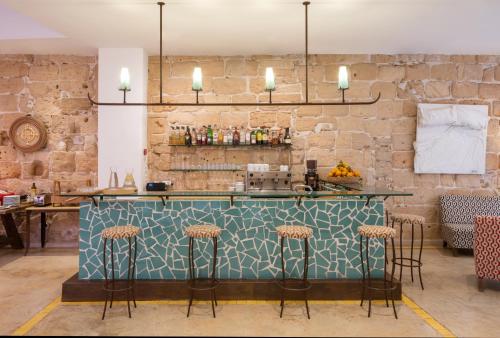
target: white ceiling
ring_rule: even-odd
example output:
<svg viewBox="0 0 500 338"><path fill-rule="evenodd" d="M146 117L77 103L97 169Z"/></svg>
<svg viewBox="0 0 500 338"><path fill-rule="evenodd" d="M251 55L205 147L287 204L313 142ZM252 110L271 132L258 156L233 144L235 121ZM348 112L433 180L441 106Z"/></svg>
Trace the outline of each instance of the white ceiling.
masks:
<svg viewBox="0 0 500 338"><path fill-rule="evenodd" d="M388 53L500 54L500 0L312 0L309 9L309 39L310 53ZM51 53L96 54L99 47L144 47L151 54L159 54L159 11L155 0L0 0L0 53ZM175 55L231 55L304 53L304 10L301 0L169 0L164 8L164 54Z"/></svg>

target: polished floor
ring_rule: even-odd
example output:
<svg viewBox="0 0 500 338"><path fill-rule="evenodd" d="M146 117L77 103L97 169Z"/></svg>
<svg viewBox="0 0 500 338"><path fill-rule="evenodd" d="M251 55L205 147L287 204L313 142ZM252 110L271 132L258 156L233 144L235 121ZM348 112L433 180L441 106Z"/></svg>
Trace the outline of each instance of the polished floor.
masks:
<svg viewBox="0 0 500 338"><path fill-rule="evenodd" d="M25 258L19 252L5 249L0 250L0 310L4 315L0 317L0 334L33 335L152 335L297 336L388 336L429 337L450 336L473 337L500 337L500 285L488 282L485 292L477 292L472 256L453 257L447 249L428 248L424 250L424 264L423 272L425 291L421 291L417 279L413 285L407 272L403 279L404 300L397 303L399 319L395 321L391 309L381 302L374 305L372 318L367 318L367 307L360 308L358 301L341 301L311 302L311 320L307 320L302 303L291 302L286 306L283 320L279 318L279 304L275 302L250 301L242 302L221 301L217 309L217 319L212 319L210 305L204 302L196 304L191 317L186 319L186 302L178 301L138 302L138 308L133 311L133 319L128 319L125 304L119 303L108 311L106 320L101 321L102 303L61 303L59 299L62 282L76 272L77 256L76 250L58 250L54 249L36 250Z"/></svg>

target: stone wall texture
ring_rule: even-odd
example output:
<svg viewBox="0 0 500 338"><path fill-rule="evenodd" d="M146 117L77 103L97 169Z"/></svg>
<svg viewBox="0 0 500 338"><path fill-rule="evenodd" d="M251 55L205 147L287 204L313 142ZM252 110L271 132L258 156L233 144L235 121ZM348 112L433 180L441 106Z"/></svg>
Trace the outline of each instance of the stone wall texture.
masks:
<svg viewBox="0 0 500 338"><path fill-rule="evenodd" d="M388 199L387 206L392 210L419 214L426 217L426 241L439 241L438 196L446 192L494 194L500 186L500 56L474 55L311 55L309 71L309 100L319 102L341 98L336 83L338 65L348 65L351 73L350 89L346 93L347 99L370 99L380 92L383 96L377 104L369 106L279 107L149 108L148 121L149 154L148 159L148 179L174 179L176 189L222 189L242 178L241 174L215 173L181 173L168 171L174 163L183 157L187 160L240 163L267 162L274 164L291 163L295 182L302 181L305 159L318 159L322 175L341 159L360 169L367 185L390 188L414 193L413 197ZM0 188L25 192L34 180L43 191L51 190L53 180L62 180L63 191L83 184L87 178L96 183L97 162L97 110L91 107L86 97L88 91L94 97L97 93L97 58L84 56L45 55L0 55ZM169 56L164 58L164 101L192 102L191 76L194 65L203 68L204 88L199 100L207 102L251 102L268 100L268 95L263 91L265 67L273 66L277 79L277 90L273 94L273 101L299 101L305 98L305 68L303 55L286 56L200 57ZM487 173L483 175L416 175L413 171L413 144L416 128L416 106L418 102L488 104L490 117L487 148ZM293 150L182 149L168 146L168 130L171 125L203 126L209 124L223 126L276 126L292 128ZM29 113L45 122L50 140L44 150L26 155L14 149L8 138L8 128L16 118ZM77 245L78 223L76 215L60 214L53 220L49 234L49 243ZM159 101L159 58L152 56L149 62L149 102ZM39 229L33 225L33 244L38 243Z"/></svg>
<svg viewBox="0 0 500 338"><path fill-rule="evenodd" d="M386 200L390 210L419 214L427 218L425 237L429 243L440 240L438 213L438 196L444 193L470 193L495 194L500 186L500 77L499 56L478 55L311 55L309 71L309 100L318 102L339 99L341 94L337 89L337 70L339 65L349 65L351 79L350 88L346 93L347 98L356 100L373 98L380 92L382 96L378 103L368 106L268 107L150 108L148 122L149 138L148 179L173 179L177 189L215 189L228 186L239 178L238 174L216 173L181 173L168 171L173 163L183 156L186 160L242 163L265 162L277 164L291 162L295 182L303 180L305 159L317 159L322 175L341 159L360 169L367 185L412 192L414 196ZM273 66L277 80L277 90L273 94L273 102L297 101L305 99L305 74L304 57L300 55L281 56L215 57L164 57L163 64L164 101L177 102L193 102L195 96L191 90L191 78L193 67L202 66L204 87L200 97L201 102L259 102L268 100L268 94L263 91L265 67ZM416 132L416 107L418 102L437 103L488 104L490 117L487 145L487 173L483 175L443 175L415 174L413 170L413 143ZM168 133L170 125L188 125L198 127L210 124L226 127L233 126L257 127L263 125L270 126L291 127L293 146L291 152L271 150L238 150L180 149L168 146ZM149 102L159 102L159 57L149 57Z"/></svg>
<svg viewBox="0 0 500 338"><path fill-rule="evenodd" d="M90 178L96 184L97 166L97 110L92 108L87 98L87 91L93 96L97 93L97 58L93 56L43 55L0 55L0 189L26 193L34 181L43 192L52 191L53 180L60 180L62 191L67 191L77 186L81 186ZM34 153L24 153L14 148L8 137L9 129L13 121L29 113L43 122L48 132L48 142L46 148ZM49 243L76 245L78 236L78 216L74 214L62 214L52 217L49 236ZM33 238L32 244L37 246L39 234L38 220L34 219L32 224Z"/></svg>

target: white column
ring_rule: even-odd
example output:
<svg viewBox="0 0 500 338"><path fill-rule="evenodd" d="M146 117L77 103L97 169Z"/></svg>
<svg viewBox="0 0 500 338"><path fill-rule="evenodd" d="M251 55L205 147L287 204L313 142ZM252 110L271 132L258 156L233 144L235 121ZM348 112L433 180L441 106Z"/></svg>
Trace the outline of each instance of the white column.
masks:
<svg viewBox="0 0 500 338"><path fill-rule="evenodd" d="M146 171L146 157L143 150L147 148L147 107L135 106L131 107L113 106L99 106L98 111L98 184L100 188L107 187L111 167L118 172L119 183L121 187L127 171L132 171L139 191L144 188ZM120 83L120 71L123 66L129 68L131 92L127 92L127 102L147 102L148 56L142 48L100 48L98 58L98 100L102 102L123 102L123 92L118 90Z"/></svg>

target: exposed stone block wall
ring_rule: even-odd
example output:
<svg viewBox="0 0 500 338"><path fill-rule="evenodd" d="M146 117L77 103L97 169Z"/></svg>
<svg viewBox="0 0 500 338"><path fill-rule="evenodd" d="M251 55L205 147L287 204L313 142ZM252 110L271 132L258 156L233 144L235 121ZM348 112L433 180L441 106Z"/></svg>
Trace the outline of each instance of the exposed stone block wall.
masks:
<svg viewBox="0 0 500 338"><path fill-rule="evenodd" d="M97 162L97 110L92 108L87 98L87 92L94 96L97 92L97 58L92 56L41 55L0 55L0 189L9 190L21 193L26 193L34 181L41 191L52 191L53 180L60 180L62 190L67 190L84 184L88 178L96 184ZM48 130L48 142L45 149L32 153L24 153L14 148L8 137L9 128L14 120L29 113L43 122ZM67 244L75 245L78 234L78 216L74 214L60 214L54 219L50 230L49 241L61 245ZM39 229L37 220L33 220L34 246L38 243Z"/></svg>
<svg viewBox="0 0 500 338"><path fill-rule="evenodd" d="M312 101L332 100L341 98L336 86L338 65L349 65L351 74L350 89L345 93L348 99L367 99L381 92L382 98L377 104L369 106L279 107L151 108L149 112L149 142L148 173L150 179L174 179L177 189L214 189L222 184L228 185L239 177L220 173L194 173L184 174L167 171L180 155L222 162L244 163L253 162L287 163L289 154L295 181L302 181L305 159L317 159L323 174L341 158L361 170L367 185L390 188L415 193L411 198L391 198L386 203L391 210L420 214L427 218L426 241L439 240L438 196L446 192L492 194L500 185L499 157L500 153L500 56L467 55L312 55L310 59L309 94ZM273 94L273 102L304 100L305 92L304 82L305 76L304 58L300 55L282 56L216 57L165 57L164 62L164 101L192 102L191 79L193 67L202 66L204 86L200 100L207 102L245 102L268 101L268 94L263 91L265 67L273 66L277 79L277 90ZM413 173L414 143L416 131L416 106L418 102L478 104L488 104L490 117L487 148L487 173L483 175L418 175ZM221 126L291 126L293 147L290 154L268 150L263 151L174 149L168 146L168 129L171 124L200 126L209 124ZM149 57L149 100L156 103L159 99L159 57Z"/></svg>

